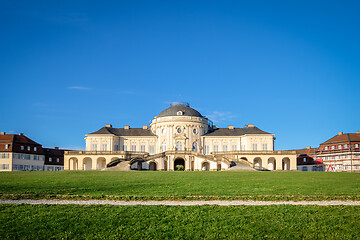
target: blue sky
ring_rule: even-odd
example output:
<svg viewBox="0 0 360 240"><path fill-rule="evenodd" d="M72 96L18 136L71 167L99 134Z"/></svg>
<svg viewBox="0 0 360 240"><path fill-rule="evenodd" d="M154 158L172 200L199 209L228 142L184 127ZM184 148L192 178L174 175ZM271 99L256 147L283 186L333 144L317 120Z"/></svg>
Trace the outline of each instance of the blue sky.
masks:
<svg viewBox="0 0 360 240"><path fill-rule="evenodd" d="M115 128L127 125L137 128L147 124L173 101L185 101L212 120L220 127L231 125L239 127L252 123L264 130L276 134L275 148L280 150L302 148L308 146L316 147L339 132L354 132L360 130L359 92L360 86L360 2L356 1L87 1L0 1L0 105L1 109L0 130L9 133L23 133L44 146L81 149L85 146L85 134L95 131L110 122Z"/></svg>

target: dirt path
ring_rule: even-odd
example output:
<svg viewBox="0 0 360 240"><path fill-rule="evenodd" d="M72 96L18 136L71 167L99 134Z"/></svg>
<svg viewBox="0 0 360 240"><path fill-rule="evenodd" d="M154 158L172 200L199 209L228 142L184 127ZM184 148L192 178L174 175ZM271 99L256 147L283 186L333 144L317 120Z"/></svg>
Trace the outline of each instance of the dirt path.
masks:
<svg viewBox="0 0 360 240"><path fill-rule="evenodd" d="M270 205L313 205L326 206L345 205L360 206L360 201L340 201L336 200L326 201L244 201L240 200L226 201L165 201L122 201L100 200L32 200L28 199L26 200L0 200L0 204L40 204L63 205L73 204L78 205L117 205L121 206L142 205L152 206L153 205L180 206L212 205L226 206L249 205L253 206Z"/></svg>

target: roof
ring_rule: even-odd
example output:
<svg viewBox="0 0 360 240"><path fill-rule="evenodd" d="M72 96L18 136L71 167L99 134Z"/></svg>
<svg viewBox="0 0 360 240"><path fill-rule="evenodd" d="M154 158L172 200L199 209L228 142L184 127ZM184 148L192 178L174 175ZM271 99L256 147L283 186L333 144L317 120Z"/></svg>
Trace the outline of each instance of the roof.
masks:
<svg viewBox="0 0 360 240"><path fill-rule="evenodd" d="M180 111L182 112L181 116L188 116L203 117L198 111L192 108L187 104L181 103L177 103L175 104L170 104L172 105L168 108L159 113L160 114L156 117L174 116L179 116L178 113Z"/></svg>
<svg viewBox="0 0 360 240"><path fill-rule="evenodd" d="M298 155L306 155L310 156L315 155L316 151L318 151L319 148L313 148L307 149L309 148L305 148L303 149L297 149L295 150Z"/></svg>
<svg viewBox="0 0 360 240"><path fill-rule="evenodd" d="M264 131L254 126L254 127L235 128L234 129L224 128L218 128L204 135L205 136L239 136L247 134L271 134L269 133Z"/></svg>
<svg viewBox="0 0 360 240"><path fill-rule="evenodd" d="M343 133L345 134L337 135L328 140L323 143L319 144L322 145L334 144L341 143L349 143L349 141L352 142L360 142L360 133Z"/></svg>
<svg viewBox="0 0 360 240"><path fill-rule="evenodd" d="M23 135L7 134L3 135L0 135L0 142L5 143L16 143L32 145L40 145L40 144L34 141Z"/></svg>
<svg viewBox="0 0 360 240"><path fill-rule="evenodd" d="M150 129L136 128L130 128L128 129L120 128L102 127L102 128L95 132L89 134L112 134L118 136L156 136L156 135L152 133Z"/></svg>

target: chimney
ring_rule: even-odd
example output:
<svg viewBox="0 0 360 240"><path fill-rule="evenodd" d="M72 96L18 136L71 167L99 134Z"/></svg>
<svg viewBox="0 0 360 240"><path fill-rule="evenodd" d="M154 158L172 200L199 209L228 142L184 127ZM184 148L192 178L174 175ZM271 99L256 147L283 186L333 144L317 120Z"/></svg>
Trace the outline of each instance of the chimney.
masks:
<svg viewBox="0 0 360 240"><path fill-rule="evenodd" d="M143 129L148 129L148 126L147 125L143 125Z"/></svg>
<svg viewBox="0 0 360 240"><path fill-rule="evenodd" d="M124 129L128 129L126 130L130 129L130 126L128 125L126 125L125 124Z"/></svg>
<svg viewBox="0 0 360 240"><path fill-rule="evenodd" d="M311 146L307 146L307 149L311 149Z"/></svg>
<svg viewBox="0 0 360 240"><path fill-rule="evenodd" d="M109 124L104 125L109 128L112 128L112 126L113 125Z"/></svg>
<svg viewBox="0 0 360 240"><path fill-rule="evenodd" d="M339 132L338 135L343 135L343 132Z"/></svg>
<svg viewBox="0 0 360 240"><path fill-rule="evenodd" d="M247 127L254 127L254 124L248 124Z"/></svg>
<svg viewBox="0 0 360 240"><path fill-rule="evenodd" d="M234 129L234 126L233 125L229 125L228 128L229 129Z"/></svg>
<svg viewBox="0 0 360 240"><path fill-rule="evenodd" d="M5 132L1 132L1 135L6 135L6 133Z"/></svg>
<svg viewBox="0 0 360 240"><path fill-rule="evenodd" d="M59 150L59 147L56 147L53 149L58 150Z"/></svg>
<svg viewBox="0 0 360 240"><path fill-rule="evenodd" d="M23 136L24 134L23 133L19 133L19 136Z"/></svg>
<svg viewBox="0 0 360 240"><path fill-rule="evenodd" d="M356 134L360 134L360 131L356 131Z"/></svg>

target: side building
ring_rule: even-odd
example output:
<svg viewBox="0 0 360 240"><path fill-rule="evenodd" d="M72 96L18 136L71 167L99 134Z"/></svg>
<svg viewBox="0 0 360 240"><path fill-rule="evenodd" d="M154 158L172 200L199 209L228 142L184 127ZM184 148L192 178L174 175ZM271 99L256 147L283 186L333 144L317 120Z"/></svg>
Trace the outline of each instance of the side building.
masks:
<svg viewBox="0 0 360 240"><path fill-rule="evenodd" d="M0 137L0 171L56 171L63 170L63 158L64 150L44 148L43 149L42 145L32 140L21 133L17 135L13 134L6 134L5 132L1 132ZM54 162L47 162L46 160L50 158L54 158Z"/></svg>
<svg viewBox="0 0 360 240"><path fill-rule="evenodd" d="M218 128L207 118L191 107L186 103L174 103L154 117L150 125L132 129L129 125L122 128L113 128L110 123L95 132L86 135L86 151L65 151L64 170L100 170L120 163L124 166L123 170L137 169L142 170L150 170L173 171L179 169L190 171L216 171L223 170L242 165L245 169L276 170L296 170L296 151L274 151L274 134L266 132L253 125L249 124L242 128L231 126L227 128Z"/></svg>
<svg viewBox="0 0 360 240"><path fill-rule="evenodd" d="M317 160L316 159L315 155L318 150L318 148L312 148L309 146L307 147L308 148L295 150L297 154L297 170L300 171L324 171L324 166L322 162Z"/></svg>
<svg viewBox="0 0 360 240"><path fill-rule="evenodd" d="M316 160L321 161L325 166L325 171L360 171L360 130L355 133L347 133L339 132L339 134L326 141L323 143L321 143L319 148L316 152Z"/></svg>

